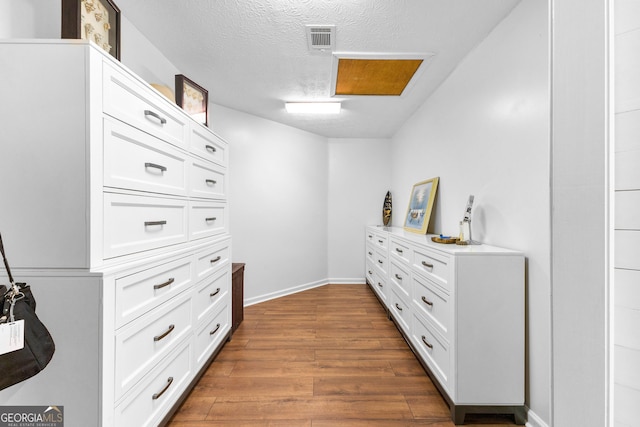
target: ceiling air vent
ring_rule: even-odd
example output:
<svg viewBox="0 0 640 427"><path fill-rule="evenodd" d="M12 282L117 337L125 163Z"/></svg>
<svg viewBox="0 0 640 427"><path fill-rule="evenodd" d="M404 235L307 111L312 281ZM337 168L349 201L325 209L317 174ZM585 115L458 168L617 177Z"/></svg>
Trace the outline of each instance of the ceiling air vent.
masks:
<svg viewBox="0 0 640 427"><path fill-rule="evenodd" d="M331 51L334 49L335 43L335 25L306 25L308 45L310 50Z"/></svg>

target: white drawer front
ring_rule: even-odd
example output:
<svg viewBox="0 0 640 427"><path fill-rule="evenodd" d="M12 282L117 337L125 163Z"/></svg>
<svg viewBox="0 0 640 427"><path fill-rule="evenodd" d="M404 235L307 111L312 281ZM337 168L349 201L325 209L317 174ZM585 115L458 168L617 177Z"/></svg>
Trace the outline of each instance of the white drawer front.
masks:
<svg viewBox="0 0 640 427"><path fill-rule="evenodd" d="M381 276L385 277L387 276L388 268L387 262L388 262L385 254L379 251L375 251L374 256L374 264L378 270L378 272Z"/></svg>
<svg viewBox="0 0 640 427"><path fill-rule="evenodd" d="M196 286L193 298L193 308L195 317L194 324L197 324L209 314L217 304L228 296L231 278L229 268L225 268Z"/></svg>
<svg viewBox="0 0 640 427"><path fill-rule="evenodd" d="M228 210L226 202L194 201L189 202L189 234L191 240L208 237L228 232Z"/></svg>
<svg viewBox="0 0 640 427"><path fill-rule="evenodd" d="M187 141L189 118L179 110L177 106L173 108L164 98L139 82L112 67L112 66L104 62L103 99L103 111L111 116L179 147L187 149Z"/></svg>
<svg viewBox="0 0 640 427"><path fill-rule="evenodd" d="M195 197L221 199L226 198L226 183L225 170L212 164L192 160L189 172L189 180L190 196Z"/></svg>
<svg viewBox="0 0 640 427"><path fill-rule="evenodd" d="M111 119L104 119L104 186L169 194L182 195L187 195L187 155L183 153L164 142L150 135Z"/></svg>
<svg viewBox="0 0 640 427"><path fill-rule="evenodd" d="M413 277L413 288L414 304L424 316L430 320L433 324L437 326L444 337L450 339L449 331L452 308L449 301L449 297L444 291L428 280L420 277Z"/></svg>
<svg viewBox="0 0 640 427"><path fill-rule="evenodd" d="M161 418L165 416L187 385L193 375L191 339L187 341L160 363L157 369L137 387L133 391L124 401L115 408L115 426L125 426L148 427L157 426Z"/></svg>
<svg viewBox="0 0 640 427"><path fill-rule="evenodd" d="M370 260L372 264L376 262L375 254L375 250L373 246L374 245L367 244L366 247L366 258L369 262Z"/></svg>
<svg viewBox="0 0 640 427"><path fill-rule="evenodd" d="M110 258L156 248L187 241L187 202L182 200L104 193L104 258Z"/></svg>
<svg viewBox="0 0 640 427"><path fill-rule="evenodd" d="M379 234L375 234L373 238L373 242L376 247L385 250L385 252L388 247L388 244L387 237Z"/></svg>
<svg viewBox="0 0 640 427"><path fill-rule="evenodd" d="M411 294L411 283L408 268L397 264L395 261L391 263L391 273L390 277L391 281L395 284L406 299L409 299Z"/></svg>
<svg viewBox="0 0 640 427"><path fill-rule="evenodd" d="M367 258L366 263L365 270L366 278L369 282L370 284L374 284L374 271L373 262Z"/></svg>
<svg viewBox="0 0 640 427"><path fill-rule="evenodd" d="M191 299L189 293L186 293L167 305L161 305L152 312L133 322L116 335L115 390L115 400L119 399L122 395L136 383L163 357L181 340L192 331L192 324Z"/></svg>
<svg viewBox="0 0 640 427"><path fill-rule="evenodd" d="M196 332L195 339L195 365L199 368L208 358L225 337L230 328L230 319L229 306L225 304L220 304L220 310L215 312Z"/></svg>
<svg viewBox="0 0 640 427"><path fill-rule="evenodd" d="M395 239L391 239L389 244L390 248L389 249L390 257L407 265L411 263L411 258L412 252L408 245L403 242Z"/></svg>
<svg viewBox="0 0 640 427"><path fill-rule="evenodd" d="M194 123L191 124L190 145L190 149L192 153L206 159L226 167L228 164L228 158L227 143L212 132Z"/></svg>
<svg viewBox="0 0 640 427"><path fill-rule="evenodd" d="M449 261L448 257L422 249L416 249L414 252L414 263L415 269L419 272L441 284L445 289L449 290L448 284L449 278Z"/></svg>
<svg viewBox="0 0 640 427"><path fill-rule="evenodd" d="M163 303L192 285L192 257L187 257L176 260L133 274L116 279L116 296L115 300L116 320L116 328L120 328L121 326Z"/></svg>
<svg viewBox="0 0 640 427"><path fill-rule="evenodd" d="M411 311L411 305L403 298L399 295L397 287L392 285L391 299L391 303L390 308L396 320L400 325L407 335L410 333Z"/></svg>
<svg viewBox="0 0 640 427"><path fill-rule="evenodd" d="M230 249L229 242L225 241L211 246L209 249L202 251L197 254L196 265L196 276L198 280L201 280L219 269L225 265L230 263Z"/></svg>
<svg viewBox="0 0 640 427"><path fill-rule="evenodd" d="M452 384L449 383L450 361L449 343L431 328L433 327L419 315L414 314L413 319L413 339L415 346L422 357L427 363L435 375L437 375L441 383L449 392L450 396L453 396Z"/></svg>
<svg viewBox="0 0 640 427"><path fill-rule="evenodd" d="M375 291L382 301L385 301L385 304L387 304L388 294L387 285L386 281L382 278L380 276L377 272L374 271L373 278L371 284L374 291Z"/></svg>

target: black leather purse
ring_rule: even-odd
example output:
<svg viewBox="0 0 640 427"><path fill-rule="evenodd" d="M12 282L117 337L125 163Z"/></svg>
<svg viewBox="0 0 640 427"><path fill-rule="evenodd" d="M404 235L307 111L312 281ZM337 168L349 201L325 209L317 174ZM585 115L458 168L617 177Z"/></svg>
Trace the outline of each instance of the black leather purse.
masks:
<svg viewBox="0 0 640 427"><path fill-rule="evenodd" d="M0 390L4 389L27 379L35 375L45 368L52 358L55 351L55 344L48 330L35 313L36 303L30 287L24 283L15 283L13 279L3 246L2 238L0 234L0 248L10 283L9 289L4 285L0 285L0 295L3 295L0 316L0 324L8 324L19 321L24 319L24 348L0 355Z"/></svg>

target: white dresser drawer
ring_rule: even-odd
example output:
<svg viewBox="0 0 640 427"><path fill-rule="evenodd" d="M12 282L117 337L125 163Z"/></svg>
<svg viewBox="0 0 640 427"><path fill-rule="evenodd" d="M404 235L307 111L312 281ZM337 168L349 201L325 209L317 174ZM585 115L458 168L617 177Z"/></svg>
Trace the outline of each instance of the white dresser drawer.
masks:
<svg viewBox="0 0 640 427"><path fill-rule="evenodd" d="M190 149L193 154L214 162L222 166L227 167L228 165L228 157L227 143L212 132L195 123L191 123L190 144Z"/></svg>
<svg viewBox="0 0 640 427"><path fill-rule="evenodd" d="M158 425L162 417L166 415L180 394L186 387L194 374L192 363L192 349L191 340L189 339L183 343L165 359L160 362L159 366L132 391L115 409L115 426L153 427Z"/></svg>
<svg viewBox="0 0 640 427"><path fill-rule="evenodd" d="M374 284L374 269L373 264L371 260L367 258L366 262L365 271L365 275L370 284Z"/></svg>
<svg viewBox="0 0 640 427"><path fill-rule="evenodd" d="M381 276L385 277L387 276L388 268L388 261L385 253L379 251L375 251L374 254L374 264L378 270L378 272Z"/></svg>
<svg viewBox="0 0 640 427"><path fill-rule="evenodd" d="M391 303L389 307L392 313L398 324L400 325L407 335L410 334L411 316L411 306L406 299L399 294L400 290L396 287L398 286L390 285L391 290L390 295L391 299Z"/></svg>
<svg viewBox="0 0 640 427"><path fill-rule="evenodd" d="M382 249L386 251L388 247L388 242L387 237L379 234L375 234L373 238L373 244L374 244L376 248Z"/></svg>
<svg viewBox="0 0 640 427"><path fill-rule="evenodd" d="M407 267L400 265L395 261L390 262L390 278L391 282L395 284L406 299L409 300L411 293L411 285L409 272Z"/></svg>
<svg viewBox="0 0 640 427"><path fill-rule="evenodd" d="M116 289L115 294L115 312L116 329L122 326L150 310L165 302L182 291L189 288L192 283L192 256L168 262L133 274L117 278L115 282Z"/></svg>
<svg viewBox="0 0 640 427"><path fill-rule="evenodd" d="M113 119L105 118L104 123L104 186L111 187L177 195L187 195L187 155L168 144L148 134Z"/></svg>
<svg viewBox="0 0 640 427"><path fill-rule="evenodd" d="M230 262L230 248L228 240L213 245L206 250L198 252L196 256L196 276L198 281L206 277Z"/></svg>
<svg viewBox="0 0 640 427"><path fill-rule="evenodd" d="M216 304L225 299L230 288L229 284L231 280L229 267L223 269L201 283L196 286L193 298L194 324L197 324L209 314Z"/></svg>
<svg viewBox="0 0 640 427"><path fill-rule="evenodd" d="M431 325L423 318L418 314L414 313L413 318L413 341L419 353L448 392L451 397L453 395L452 384L449 383L450 377L450 358L449 343L435 331Z"/></svg>
<svg viewBox="0 0 640 427"><path fill-rule="evenodd" d="M450 290L448 285L449 277L449 257L421 248L414 251L414 264L416 271L420 272L420 273L442 285L446 290Z"/></svg>
<svg viewBox="0 0 640 427"><path fill-rule="evenodd" d="M103 66L104 79L103 84L103 111L107 114L181 148L187 149L187 138L189 130L189 118L177 108L169 105L163 97L139 82L105 62Z"/></svg>
<svg viewBox="0 0 640 427"><path fill-rule="evenodd" d="M195 337L195 365L198 369L207 360L217 346L226 336L230 328L230 319L229 306L225 304L218 304L218 310L214 311L210 317L196 330Z"/></svg>
<svg viewBox="0 0 640 427"><path fill-rule="evenodd" d="M449 301L449 296L441 289L436 285L428 280L421 277L413 277L413 296L414 306L440 330L440 332L445 338L450 339L449 329L451 320L452 307Z"/></svg>
<svg viewBox="0 0 640 427"><path fill-rule="evenodd" d="M411 264L411 259L412 251L410 247L404 242L396 239L390 238L389 249L390 257L403 263L408 265Z"/></svg>
<svg viewBox="0 0 640 427"><path fill-rule="evenodd" d="M226 202L197 200L189 202L189 235L191 240L213 236L228 232L228 210Z"/></svg>
<svg viewBox="0 0 640 427"><path fill-rule="evenodd" d="M168 303L158 307L151 312L133 322L116 334L115 339L115 399L117 400L129 389L135 384L173 348L180 341L192 331L192 324L191 295L187 292Z"/></svg>
<svg viewBox="0 0 640 427"><path fill-rule="evenodd" d="M226 198L226 184L225 169L210 163L205 162L192 159L189 170L189 183L190 195L194 197L220 199Z"/></svg>
<svg viewBox="0 0 640 427"><path fill-rule="evenodd" d="M376 261L375 254L375 250L373 246L373 245L367 243L366 246L366 258L369 262L370 260L373 265Z"/></svg>
<svg viewBox="0 0 640 427"><path fill-rule="evenodd" d="M387 289L387 283L378 273L374 271L373 278L371 285L373 289L377 294L382 301L385 301L385 304L387 304L388 296L389 293Z"/></svg>
<svg viewBox="0 0 640 427"><path fill-rule="evenodd" d="M110 258L188 241L187 222L188 216L186 200L125 195L112 193L104 193L104 258Z"/></svg>

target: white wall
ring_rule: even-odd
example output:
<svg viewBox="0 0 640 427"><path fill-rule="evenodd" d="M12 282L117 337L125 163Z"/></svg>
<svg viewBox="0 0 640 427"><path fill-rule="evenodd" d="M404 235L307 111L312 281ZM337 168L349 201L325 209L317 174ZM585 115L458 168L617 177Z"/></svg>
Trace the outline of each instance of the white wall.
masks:
<svg viewBox="0 0 640 427"><path fill-rule="evenodd" d="M615 394L614 409L615 426L630 427L637 423L637 409L640 405L640 342L637 332L640 328L640 217L640 178L638 166L640 159L640 79L638 72L640 65L640 58L637 54L640 43L640 3L636 0L616 0L614 12L615 18L615 212L615 256L614 313L615 323L614 356Z"/></svg>
<svg viewBox="0 0 640 427"><path fill-rule="evenodd" d="M365 251L364 229L366 225L382 224L382 207L384 198L390 187L390 170L389 165L390 141L386 139L329 139L329 158L328 168L329 176L327 218L328 224L328 275L330 283L364 283L365 259L364 255ZM396 204L394 212L401 212Z"/></svg>
<svg viewBox="0 0 640 427"><path fill-rule="evenodd" d="M437 201L432 218L435 233L456 234L469 194L476 196L472 217L472 233L474 240L523 251L527 260L527 336L528 368L526 401L531 410L530 419L535 418L539 423L550 421L550 317L549 133L550 129L549 92L548 8L545 2L534 0L523 0L502 23L463 60L452 74L392 139L392 187L398 212L394 217L393 224L401 227L412 184L436 176L440 177Z"/></svg>

